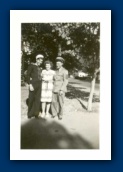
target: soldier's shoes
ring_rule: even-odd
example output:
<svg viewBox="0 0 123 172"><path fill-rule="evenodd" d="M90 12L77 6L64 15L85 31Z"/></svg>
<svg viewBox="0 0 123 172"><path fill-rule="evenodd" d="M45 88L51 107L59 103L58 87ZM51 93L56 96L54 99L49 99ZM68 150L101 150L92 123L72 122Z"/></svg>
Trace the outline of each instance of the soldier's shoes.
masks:
<svg viewBox="0 0 123 172"><path fill-rule="evenodd" d="M59 116L58 119L61 120L62 120L62 116Z"/></svg>
<svg viewBox="0 0 123 172"><path fill-rule="evenodd" d="M36 119L39 119L39 116L35 116Z"/></svg>
<svg viewBox="0 0 123 172"><path fill-rule="evenodd" d="M28 116L28 119L32 119L30 118L35 117L37 120L39 117L39 115L31 115L33 116Z"/></svg>
<svg viewBox="0 0 123 172"><path fill-rule="evenodd" d="M55 118L56 116L51 115L51 118Z"/></svg>
<svg viewBox="0 0 123 172"><path fill-rule="evenodd" d="M28 119L31 119L33 117L29 116L28 115Z"/></svg>

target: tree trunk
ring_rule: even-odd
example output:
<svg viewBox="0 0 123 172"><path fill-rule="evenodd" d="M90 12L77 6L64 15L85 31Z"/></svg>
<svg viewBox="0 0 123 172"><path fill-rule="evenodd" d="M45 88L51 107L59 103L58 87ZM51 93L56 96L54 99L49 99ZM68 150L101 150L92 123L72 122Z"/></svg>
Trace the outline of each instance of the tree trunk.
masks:
<svg viewBox="0 0 123 172"><path fill-rule="evenodd" d="M21 85L24 86L24 55L22 55L21 58Z"/></svg>
<svg viewBox="0 0 123 172"><path fill-rule="evenodd" d="M61 56L61 44L58 44L58 56Z"/></svg>
<svg viewBox="0 0 123 172"><path fill-rule="evenodd" d="M92 111L92 102L94 91L95 85L96 77L93 77L92 81L91 82L91 88L89 97L87 109L88 111Z"/></svg>
<svg viewBox="0 0 123 172"><path fill-rule="evenodd" d="M88 102L87 109L88 111L92 111L92 103L94 91L96 79L97 74L100 70L100 68L95 70L93 78L91 82L91 88Z"/></svg>

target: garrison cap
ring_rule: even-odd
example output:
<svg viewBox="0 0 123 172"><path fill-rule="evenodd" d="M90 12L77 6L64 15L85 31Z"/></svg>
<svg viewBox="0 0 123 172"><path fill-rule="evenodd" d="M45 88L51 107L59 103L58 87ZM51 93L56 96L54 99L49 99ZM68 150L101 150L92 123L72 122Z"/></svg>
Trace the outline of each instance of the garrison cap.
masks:
<svg viewBox="0 0 123 172"><path fill-rule="evenodd" d="M57 57L56 60L56 61L60 61L60 62L64 63L65 60L61 57Z"/></svg>

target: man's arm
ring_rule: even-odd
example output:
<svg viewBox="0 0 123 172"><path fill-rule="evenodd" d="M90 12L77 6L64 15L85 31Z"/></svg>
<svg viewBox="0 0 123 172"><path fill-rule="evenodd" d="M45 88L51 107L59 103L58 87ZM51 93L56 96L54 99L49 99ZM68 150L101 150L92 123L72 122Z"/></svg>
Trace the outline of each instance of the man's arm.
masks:
<svg viewBox="0 0 123 172"><path fill-rule="evenodd" d="M67 84L68 84L68 71L66 70L64 71L63 80L64 80L61 88L60 91L64 91L65 92Z"/></svg>
<svg viewBox="0 0 123 172"><path fill-rule="evenodd" d="M31 83L30 84L30 80L32 69L32 65L29 65L27 72L27 81L29 88L30 91L34 91L34 89Z"/></svg>
<svg viewBox="0 0 123 172"><path fill-rule="evenodd" d="M30 84L30 80L32 69L32 65L30 65L28 66L27 75L27 83Z"/></svg>

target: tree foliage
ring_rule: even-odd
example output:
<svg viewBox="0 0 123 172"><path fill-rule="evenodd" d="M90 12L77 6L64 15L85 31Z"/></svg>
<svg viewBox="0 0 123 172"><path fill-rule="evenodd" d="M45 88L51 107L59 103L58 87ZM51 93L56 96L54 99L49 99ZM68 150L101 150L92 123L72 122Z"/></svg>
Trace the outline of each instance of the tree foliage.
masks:
<svg viewBox="0 0 123 172"><path fill-rule="evenodd" d="M99 67L99 42L100 28L99 23L23 23L22 26L22 52L25 56L25 62L29 60L29 59L33 60L33 57L30 55L36 52L40 52L44 55L46 59L50 59L51 61L55 62L55 58L58 56L63 56L63 59L64 57L66 62L65 65L66 67L71 70L75 68L79 70L79 69L83 69L89 73L94 73L95 69Z"/></svg>

